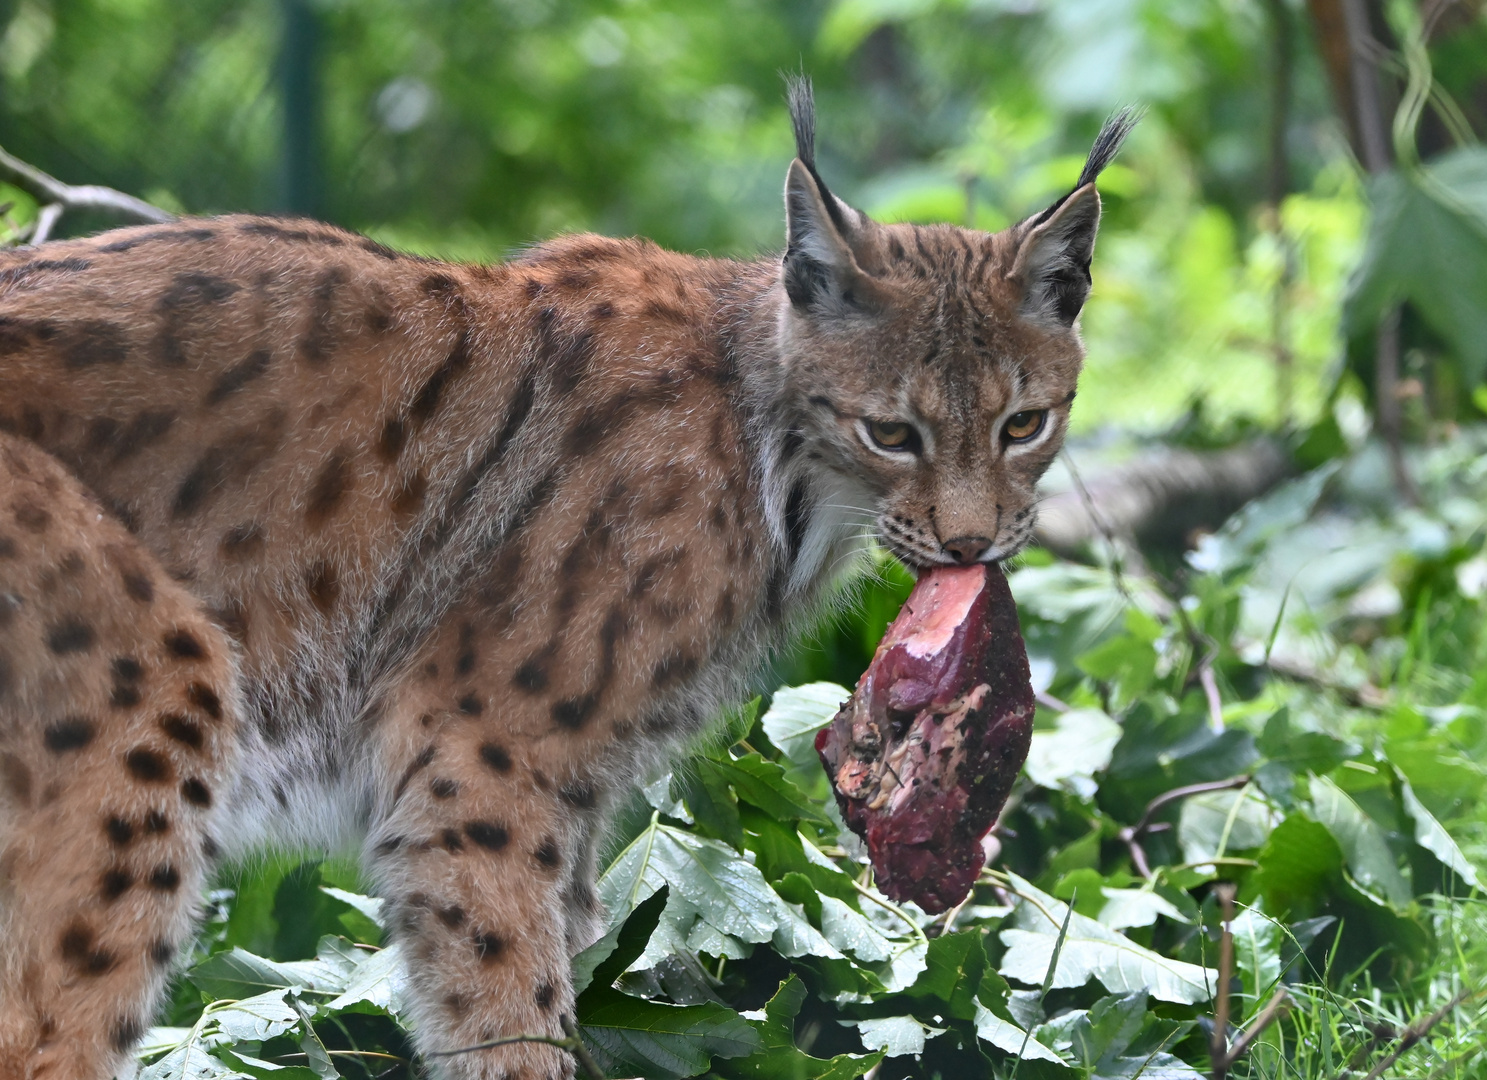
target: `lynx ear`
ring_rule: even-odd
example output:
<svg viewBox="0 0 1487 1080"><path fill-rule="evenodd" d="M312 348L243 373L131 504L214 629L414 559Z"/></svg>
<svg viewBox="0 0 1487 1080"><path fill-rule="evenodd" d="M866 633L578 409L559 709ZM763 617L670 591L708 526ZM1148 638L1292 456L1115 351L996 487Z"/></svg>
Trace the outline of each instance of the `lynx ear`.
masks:
<svg viewBox="0 0 1487 1080"><path fill-rule="evenodd" d="M804 161L796 159L791 165L786 181L787 247L784 257L783 279L787 295L797 308L841 305L854 306L859 298L854 288L862 273L853 254L847 235L849 216L856 213L829 193Z"/></svg>
<svg viewBox="0 0 1487 1080"><path fill-rule="evenodd" d="M783 282L789 299L797 309L843 309L863 306L862 272L853 253L852 238L867 224L864 216L837 198L827 188L814 167L814 103L811 82L802 76L787 79L787 90L798 155L789 168L785 189L787 228L787 246L783 262Z"/></svg>
<svg viewBox="0 0 1487 1080"><path fill-rule="evenodd" d="M1072 325L1083 307L1091 286L1090 267L1100 215L1100 199L1093 183L1089 183L1065 198L1044 221L1034 224L1021 243L1011 275L1022 281L1026 290L1021 311L1027 317L1068 327Z"/></svg>
<svg viewBox="0 0 1487 1080"><path fill-rule="evenodd" d="M1022 235L1011 275L1024 283L1026 290L1022 310L1027 317L1071 327L1080 312L1091 288L1090 266L1101 209L1095 182L1143 115L1140 109L1124 107L1107 118L1096 137L1073 191L1039 214L1016 227Z"/></svg>

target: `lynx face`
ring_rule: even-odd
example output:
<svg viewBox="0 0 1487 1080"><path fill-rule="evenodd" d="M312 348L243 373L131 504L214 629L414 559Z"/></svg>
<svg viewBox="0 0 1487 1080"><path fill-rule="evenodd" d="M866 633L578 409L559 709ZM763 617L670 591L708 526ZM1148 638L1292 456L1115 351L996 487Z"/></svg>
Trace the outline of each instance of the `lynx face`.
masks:
<svg viewBox="0 0 1487 1080"><path fill-rule="evenodd" d="M810 126L797 123L799 154L786 182L789 240L783 280L791 303L781 322L783 353L802 409L801 432L811 444L810 459L855 487L854 511L871 517L879 541L911 567L1006 559L1028 543L1036 519L1035 486L1062 445L1084 352L1076 321L1090 285L1089 266L1101 209L1093 179L1123 137L1131 119L1122 115L1103 131L1076 190L1046 211L996 235L948 226L881 225L832 196L814 169ZM795 108L797 117L808 114L808 101Z"/></svg>

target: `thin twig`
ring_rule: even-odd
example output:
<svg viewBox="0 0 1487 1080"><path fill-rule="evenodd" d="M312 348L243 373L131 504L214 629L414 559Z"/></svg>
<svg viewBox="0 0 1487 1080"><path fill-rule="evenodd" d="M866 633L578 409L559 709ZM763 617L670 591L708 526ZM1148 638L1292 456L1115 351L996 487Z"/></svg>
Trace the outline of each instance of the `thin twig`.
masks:
<svg viewBox="0 0 1487 1080"><path fill-rule="evenodd" d="M1229 1049L1225 1064L1227 1070L1246 1052L1257 1037L1291 1005L1291 999L1284 989L1279 988L1252 1022L1250 1027L1237 1038Z"/></svg>
<svg viewBox="0 0 1487 1080"><path fill-rule="evenodd" d="M1231 926L1234 916L1235 887L1230 883L1220 883L1215 890L1221 907L1222 919L1214 1020L1210 1049L1212 1080L1225 1080L1231 1061L1228 1048L1227 1035L1230 1007L1230 986L1233 968L1233 940Z"/></svg>
<svg viewBox="0 0 1487 1080"><path fill-rule="evenodd" d="M1065 447L1061 453L1075 489L1088 517L1101 537L1106 543L1109 553L1110 567L1115 587L1128 604L1134 601L1125 581L1122 566L1122 553L1112 529L1099 509L1092 495L1084 483L1070 452Z"/></svg>
<svg viewBox="0 0 1487 1080"><path fill-rule="evenodd" d="M1137 872L1145 879L1151 879L1153 875L1139 841L1142 835L1155 829L1151 821L1155 813L1170 803L1196 794L1241 788L1248 784L1251 778L1246 774L1228 779L1182 786L1160 794L1149 802L1142 816L1135 825L1123 828L1117 833L1117 838L1126 844Z"/></svg>
<svg viewBox="0 0 1487 1080"><path fill-rule="evenodd" d="M175 220L175 215L131 195L100 185L69 185L0 149L0 174L44 203L57 204L64 210L101 210L148 223L165 223Z"/></svg>
<svg viewBox="0 0 1487 1080"><path fill-rule="evenodd" d="M426 1052L428 1057L452 1057L520 1043L538 1043L564 1050L573 1055L581 1068L594 1080L604 1080L606 1074L596 1063L583 1043L573 1019L565 1013L559 1018L567 1037L560 1038L551 1036L526 1034L505 1037L451 1050Z"/></svg>
<svg viewBox="0 0 1487 1080"><path fill-rule="evenodd" d="M48 203L40 208L37 218L29 232L28 242L33 245L39 245L48 239L53 229L65 210L60 203Z"/></svg>
<svg viewBox="0 0 1487 1080"><path fill-rule="evenodd" d="M1206 697L1209 713L1210 728L1215 733L1222 733L1225 729L1222 700L1217 685L1211 658L1206 658L1200 665L1198 679Z"/></svg>

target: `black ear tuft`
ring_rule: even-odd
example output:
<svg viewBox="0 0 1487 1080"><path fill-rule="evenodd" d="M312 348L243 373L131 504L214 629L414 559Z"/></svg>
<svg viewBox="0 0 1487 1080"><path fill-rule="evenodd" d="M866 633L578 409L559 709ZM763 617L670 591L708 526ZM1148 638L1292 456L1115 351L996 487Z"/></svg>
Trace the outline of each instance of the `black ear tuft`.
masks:
<svg viewBox="0 0 1487 1080"><path fill-rule="evenodd" d="M1106 119L1095 139L1076 185L1076 189L1096 180L1099 175L1114 159L1127 137L1145 114L1144 107L1124 106Z"/></svg>
<svg viewBox="0 0 1487 1080"><path fill-rule="evenodd" d="M1095 139L1074 189L1030 220L1029 225L1037 226L1051 218L1072 194L1095 180L1114 159L1127 137L1145 114L1144 107L1124 106L1108 117L1103 124Z"/></svg>
<svg viewBox="0 0 1487 1080"><path fill-rule="evenodd" d="M796 144L796 155L814 175L815 110L812 79L803 74L787 74L785 78L787 98Z"/></svg>

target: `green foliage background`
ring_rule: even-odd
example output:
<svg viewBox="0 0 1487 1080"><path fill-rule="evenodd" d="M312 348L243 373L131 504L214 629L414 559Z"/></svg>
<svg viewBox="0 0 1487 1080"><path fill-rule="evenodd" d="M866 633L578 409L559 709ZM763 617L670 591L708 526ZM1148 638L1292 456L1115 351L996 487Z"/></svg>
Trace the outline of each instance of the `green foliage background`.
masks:
<svg viewBox="0 0 1487 1080"><path fill-rule="evenodd" d="M1296 475L1185 552L1096 543L1075 563L1033 550L1011 572L1041 699L1033 754L996 835L999 854L953 923L886 903L838 822L809 741L863 668L911 582L888 560L792 654L776 658L763 698L727 719L727 733L651 785L618 819L602 889L614 917L608 936L574 963L584 1040L611 1075L804 1078L1210 1076L1223 881L1237 887L1230 1037L1250 1029L1278 989L1291 1003L1230 1070L1241 1077L1477 1077L1487 1065L1484 757L1487 753L1487 468L1482 467L1487 271L1487 23L1480 4L1372 0L1393 85L1429 104L1397 113L1395 168L1363 178L1336 113L1307 5L1286 0L153 0L0 0L0 146L68 181L106 183L182 211L309 212L419 252L486 261L565 229L645 234L673 247L750 258L781 246L780 186L791 152L779 71L805 69L818 86L821 171L840 194L878 217L999 228L1041 208L1070 185L1102 116L1129 101L1151 110L1101 187L1107 210L1083 325L1091 353L1073 418L1080 461L1105 465L1164 441L1205 448L1269 431L1296 451ZM140 1058L147 1078L418 1076L379 910L345 853L287 853L224 873L207 926ZM1403 301L1406 461L1422 497L1408 506L1371 431L1374 331L1381 314ZM9 187L0 232L23 229L37 205ZM1409 1023L1443 1010L1419 1046L1385 1067ZM67 217L73 232L103 227L104 218ZM1274 93L1289 55L1283 113Z"/></svg>

